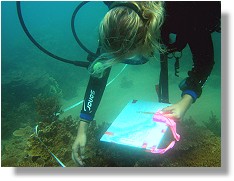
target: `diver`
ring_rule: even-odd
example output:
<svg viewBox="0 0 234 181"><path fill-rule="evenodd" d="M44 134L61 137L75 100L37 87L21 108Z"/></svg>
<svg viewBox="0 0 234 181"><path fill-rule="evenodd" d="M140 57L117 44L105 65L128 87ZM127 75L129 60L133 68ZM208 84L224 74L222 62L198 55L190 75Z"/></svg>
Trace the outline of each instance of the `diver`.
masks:
<svg viewBox="0 0 234 181"><path fill-rule="evenodd" d="M87 139L86 135L89 123L93 120L106 86L108 77L112 66L118 63L122 63L137 64L136 61L140 64L144 63L158 51L162 53L169 53L177 51L182 51L187 44L191 51L193 58L193 67L188 73L188 77L181 82L179 86L182 92L180 101L162 110L165 116L170 117L178 121L182 119L186 112L195 101L201 96L203 86L211 73L214 65L214 53L211 33L216 31L220 33L221 3L217 1L216 2L208 1L207 2L193 1L189 2L179 1L158 2L154 1L139 1L134 2L106 1L105 3L109 9L99 26L99 50L100 54L89 67L90 77L85 95L82 109L80 113L80 121L77 136L72 147L72 158L77 165L81 166L85 165L83 161ZM176 34L176 41L171 44L169 36L171 33Z"/></svg>

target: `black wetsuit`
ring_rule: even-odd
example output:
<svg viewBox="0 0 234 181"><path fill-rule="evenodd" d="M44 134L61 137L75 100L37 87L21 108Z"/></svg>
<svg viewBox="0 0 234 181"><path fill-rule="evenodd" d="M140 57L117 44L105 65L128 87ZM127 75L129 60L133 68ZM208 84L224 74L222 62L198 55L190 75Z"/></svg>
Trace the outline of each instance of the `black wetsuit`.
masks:
<svg viewBox="0 0 234 181"><path fill-rule="evenodd" d="M211 72L214 64L214 58L213 45L211 35L212 32L216 31L220 24L221 12L221 3L219 2L187 1L167 1L165 4L166 14L166 18L164 24L162 28L162 37L164 44L168 46L170 49L181 50L188 44L192 53L193 57L193 62L194 64L192 70L188 72L188 76L181 87L182 94L188 94L192 96L195 101L201 95L203 86ZM98 78L90 77L88 85L86 91L83 106L81 111L80 118L88 121L92 121L101 100L103 93L105 89L108 77L110 72L110 68L108 68L105 73L103 78L99 79ZM168 44L168 38L170 33L176 34L176 42L173 44ZM105 2L108 7L113 3L111 1Z"/></svg>

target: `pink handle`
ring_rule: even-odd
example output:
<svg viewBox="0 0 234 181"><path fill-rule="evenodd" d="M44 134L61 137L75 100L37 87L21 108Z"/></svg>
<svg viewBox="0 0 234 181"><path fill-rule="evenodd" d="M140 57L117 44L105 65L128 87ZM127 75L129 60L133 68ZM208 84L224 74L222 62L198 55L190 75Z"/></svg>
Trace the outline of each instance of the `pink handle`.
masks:
<svg viewBox="0 0 234 181"><path fill-rule="evenodd" d="M156 153L163 154L170 149L174 147L175 143L175 141L173 141L165 148L161 149L157 149L153 148L151 149L151 153Z"/></svg>
<svg viewBox="0 0 234 181"><path fill-rule="evenodd" d="M159 111L155 113L153 117L153 121L157 122L161 122L167 124L165 125L169 126L176 141L179 141L180 140L180 136L176 131L176 123L173 119L165 117L164 115L159 112L161 111ZM172 141L167 147L162 149L158 149L155 147L154 146L151 150L152 153L156 153L163 154L170 149L174 147L175 143L175 141Z"/></svg>
<svg viewBox="0 0 234 181"><path fill-rule="evenodd" d="M169 126L176 141L179 141L180 140L180 136L176 131L176 123L173 119L165 117L164 115L159 112L161 111L159 111L155 113L153 117L153 120L156 122L162 122Z"/></svg>

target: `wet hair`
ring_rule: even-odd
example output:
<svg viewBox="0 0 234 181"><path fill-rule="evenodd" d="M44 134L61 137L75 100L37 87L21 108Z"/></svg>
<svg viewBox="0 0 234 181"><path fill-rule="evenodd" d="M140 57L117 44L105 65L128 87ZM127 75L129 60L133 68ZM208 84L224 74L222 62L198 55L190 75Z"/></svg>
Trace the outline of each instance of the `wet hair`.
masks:
<svg viewBox="0 0 234 181"><path fill-rule="evenodd" d="M99 42L101 50L101 55L90 65L89 70L90 74L95 77L101 78L103 76L104 70L113 65L119 63L125 58L130 57L136 54L147 56L151 55L153 52L158 51L162 52L160 36L160 29L164 21L164 3L160 1L158 2L154 1L134 2L126 2L116 1L112 7L107 13L100 24L99 31ZM139 16L139 12L125 5L124 7L124 3L132 3L139 9L143 16ZM117 6L114 5L119 3L123 4L123 5Z"/></svg>

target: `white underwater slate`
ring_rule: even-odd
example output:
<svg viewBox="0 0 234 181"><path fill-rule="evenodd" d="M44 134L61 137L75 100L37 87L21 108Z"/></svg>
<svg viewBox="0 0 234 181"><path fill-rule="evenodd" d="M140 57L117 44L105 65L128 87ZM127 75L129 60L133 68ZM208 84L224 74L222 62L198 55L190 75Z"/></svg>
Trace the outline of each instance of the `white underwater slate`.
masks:
<svg viewBox="0 0 234 181"><path fill-rule="evenodd" d="M137 100L131 100L125 107L113 122L107 130L100 140L101 141L125 145L151 150L152 147L157 147L160 143L168 127L165 123L162 123L153 121L153 117L154 113L170 105L170 104L161 103L155 102L149 102Z"/></svg>

